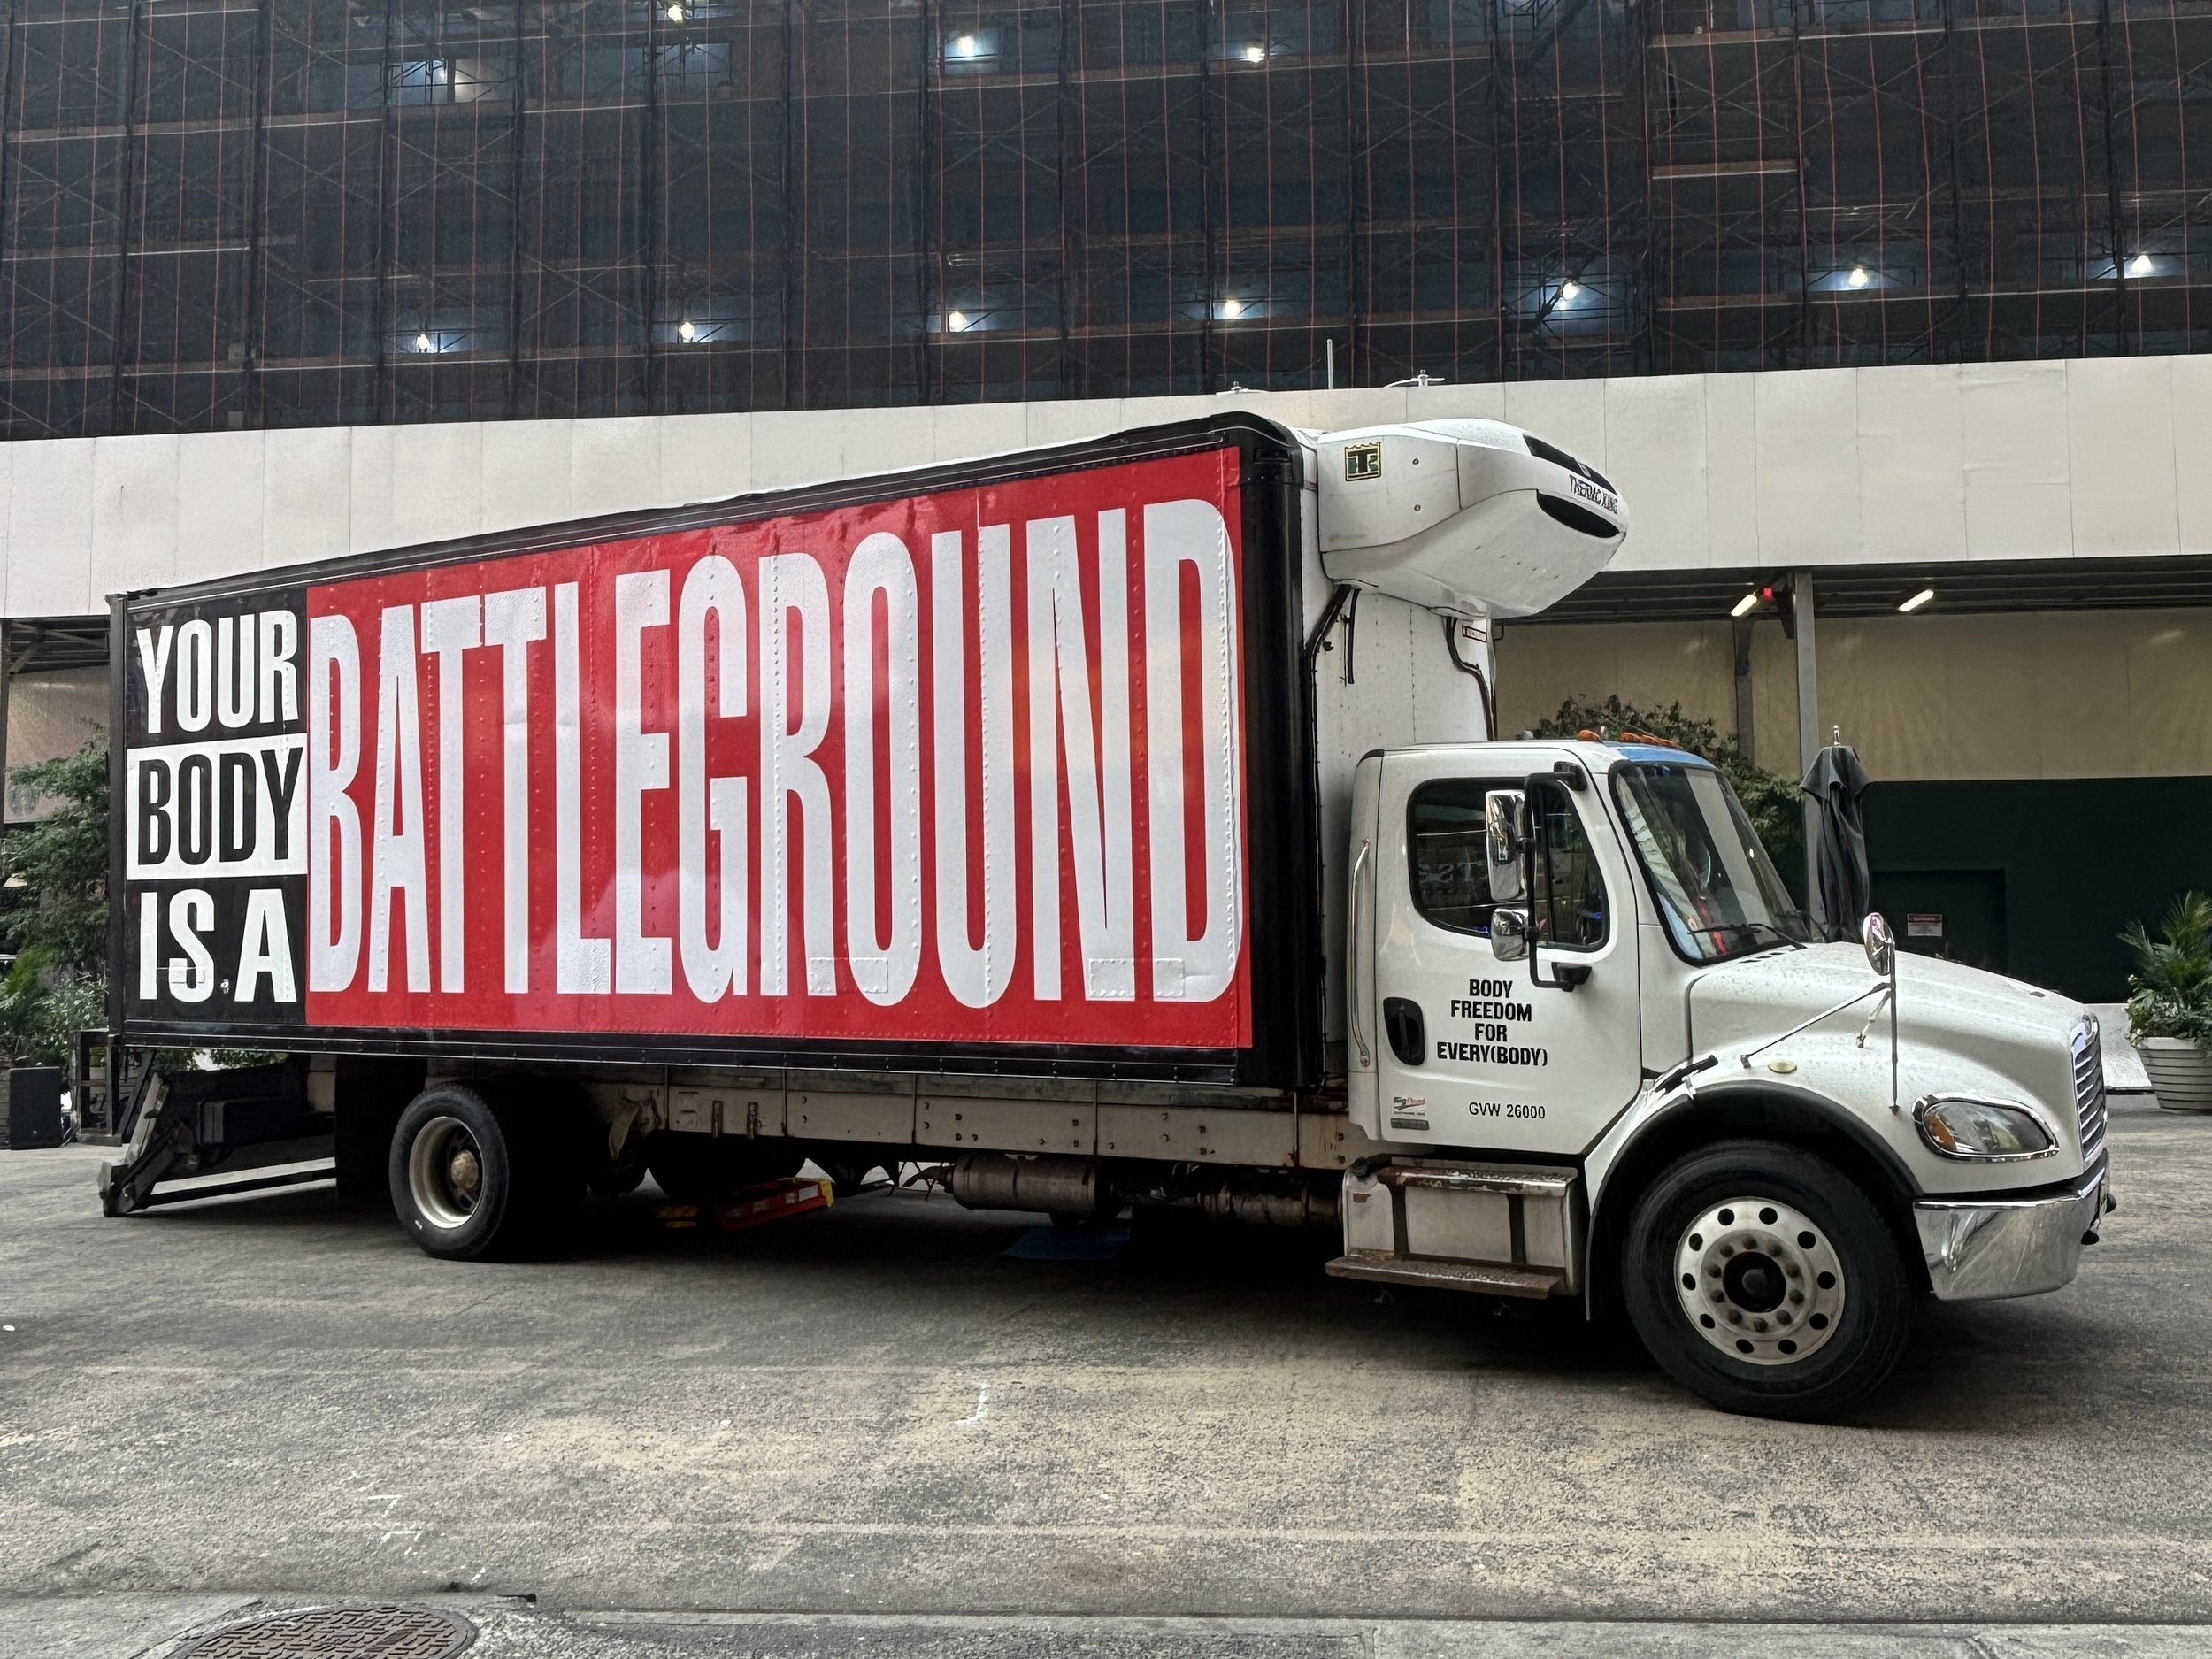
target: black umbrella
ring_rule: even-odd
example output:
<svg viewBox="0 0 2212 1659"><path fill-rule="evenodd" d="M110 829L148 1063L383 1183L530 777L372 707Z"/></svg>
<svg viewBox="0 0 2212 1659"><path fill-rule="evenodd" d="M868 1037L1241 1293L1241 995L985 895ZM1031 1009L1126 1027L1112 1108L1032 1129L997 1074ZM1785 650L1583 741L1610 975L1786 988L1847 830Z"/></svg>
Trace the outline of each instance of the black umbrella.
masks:
<svg viewBox="0 0 2212 1659"><path fill-rule="evenodd" d="M1870 907L1870 880L1861 802L1870 780L1854 749L1837 742L1819 750L1801 786L1818 803L1817 839L1814 851L1814 868L1829 938L1835 941L1853 937Z"/></svg>

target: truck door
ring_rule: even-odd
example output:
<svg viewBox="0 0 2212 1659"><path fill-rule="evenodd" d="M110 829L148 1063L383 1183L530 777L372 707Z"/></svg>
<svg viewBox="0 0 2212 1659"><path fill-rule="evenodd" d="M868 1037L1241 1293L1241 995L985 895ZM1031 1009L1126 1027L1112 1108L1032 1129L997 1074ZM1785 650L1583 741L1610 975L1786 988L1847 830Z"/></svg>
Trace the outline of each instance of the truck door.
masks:
<svg viewBox="0 0 2212 1659"><path fill-rule="evenodd" d="M1637 929L1628 869L1597 787L1546 779L1530 787L1529 812L1542 815L1548 853L1527 907L1539 941L1522 960L1499 960L1490 937L1493 904L1484 851L1486 800L1490 790L1523 788L1527 774L1486 748L1386 754L1381 763L1374 838L1372 1005L1361 1010L1374 1041L1381 1136L1392 1141L1556 1154L1580 1152L1638 1093L1641 1081Z"/></svg>

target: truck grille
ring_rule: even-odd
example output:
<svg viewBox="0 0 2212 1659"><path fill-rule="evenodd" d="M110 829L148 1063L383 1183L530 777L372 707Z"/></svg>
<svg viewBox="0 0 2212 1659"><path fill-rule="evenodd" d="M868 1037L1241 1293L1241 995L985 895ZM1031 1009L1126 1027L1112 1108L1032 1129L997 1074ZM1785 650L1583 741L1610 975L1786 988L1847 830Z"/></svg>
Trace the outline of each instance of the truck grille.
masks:
<svg viewBox="0 0 2212 1659"><path fill-rule="evenodd" d="M2101 1062L2101 1037L2097 1025L2085 1021L2077 1034L2072 1044L2074 1081L2084 1165L2093 1163L2102 1152L2107 1133L2107 1103Z"/></svg>

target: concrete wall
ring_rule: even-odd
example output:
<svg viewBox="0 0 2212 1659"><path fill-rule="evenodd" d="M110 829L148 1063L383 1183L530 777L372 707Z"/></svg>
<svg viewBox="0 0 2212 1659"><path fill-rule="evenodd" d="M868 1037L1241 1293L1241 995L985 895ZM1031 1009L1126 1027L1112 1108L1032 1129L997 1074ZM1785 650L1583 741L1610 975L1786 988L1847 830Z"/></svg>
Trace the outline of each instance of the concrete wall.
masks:
<svg viewBox="0 0 2212 1659"><path fill-rule="evenodd" d="M18 617L91 614L109 592L605 511L657 506L1060 441L1239 405L1298 425L1336 426L1450 415L1483 415L1519 423L1585 456L1619 484L1633 518L1622 566L1666 570L2212 551L2212 357L2178 357L2009 365L1941 365L1187 398L560 421L419 425L30 442L0 445L0 613Z"/></svg>
<svg viewBox="0 0 2212 1659"><path fill-rule="evenodd" d="M1940 614L1820 621L1817 630L1822 726L1839 724L1878 780L2170 777L2212 773L2212 610L1947 616ZM1705 624L1534 625L1506 627L1498 649L1500 726L1509 733L1551 715L1566 698L1601 700L1611 694L1642 706L1680 700L1686 712L1733 728L1732 650L1727 622ZM1793 774L1798 768L1793 649L1771 619L1756 625L1753 658L1755 751L1763 764Z"/></svg>

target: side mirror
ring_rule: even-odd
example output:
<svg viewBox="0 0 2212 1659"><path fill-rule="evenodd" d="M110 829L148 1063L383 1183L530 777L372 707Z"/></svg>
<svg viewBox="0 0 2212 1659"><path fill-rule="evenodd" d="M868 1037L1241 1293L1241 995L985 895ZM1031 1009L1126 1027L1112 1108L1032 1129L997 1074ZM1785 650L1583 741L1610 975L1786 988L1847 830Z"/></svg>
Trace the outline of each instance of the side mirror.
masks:
<svg viewBox="0 0 2212 1659"><path fill-rule="evenodd" d="M1870 967L1878 976L1886 979L1893 978L1895 964L1895 945L1893 936L1884 917L1878 912L1871 912L1863 918L1861 933L1862 941Z"/></svg>
<svg viewBox="0 0 2212 1659"><path fill-rule="evenodd" d="M1490 790L1486 795L1486 860L1489 895L1494 903L1517 903L1527 896L1524 856L1530 843L1530 827L1525 792L1519 790Z"/></svg>
<svg viewBox="0 0 2212 1659"><path fill-rule="evenodd" d="M1492 912L1490 937L1494 957L1501 962L1520 961L1528 957L1532 930L1527 910L1500 906Z"/></svg>

